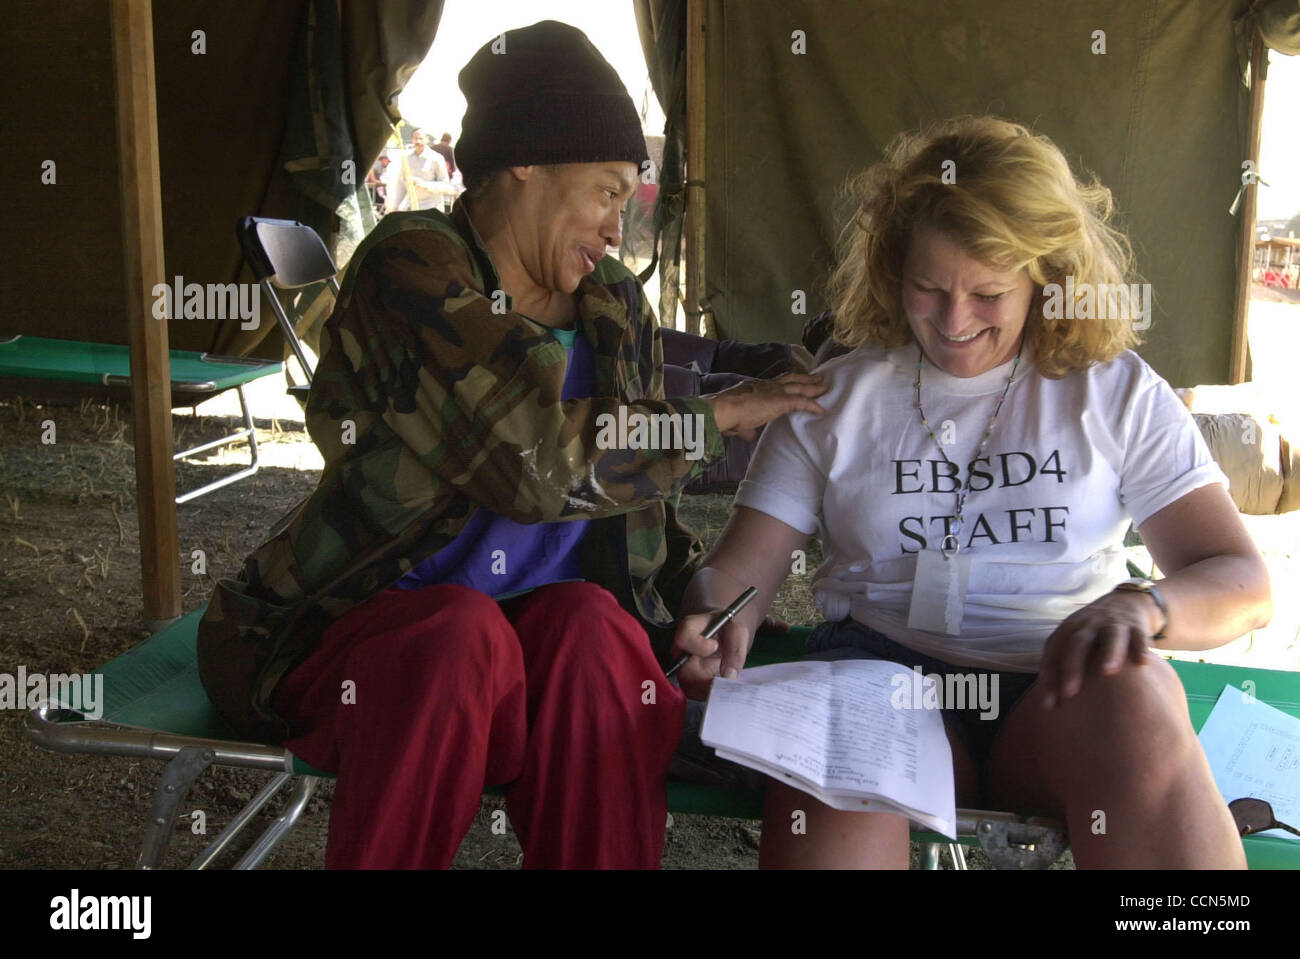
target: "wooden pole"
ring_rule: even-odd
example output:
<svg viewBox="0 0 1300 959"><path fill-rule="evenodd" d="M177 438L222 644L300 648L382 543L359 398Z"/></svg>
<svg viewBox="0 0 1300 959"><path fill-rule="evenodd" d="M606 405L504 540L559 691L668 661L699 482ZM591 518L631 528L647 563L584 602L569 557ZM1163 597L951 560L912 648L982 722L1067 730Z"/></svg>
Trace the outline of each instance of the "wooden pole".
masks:
<svg viewBox="0 0 1300 959"><path fill-rule="evenodd" d="M152 289L165 280L157 127L151 0L113 0L112 16L122 207L126 297L144 612L148 628L155 630L181 614L178 535L175 492L167 320L154 319Z"/></svg>
<svg viewBox="0 0 1300 959"><path fill-rule="evenodd" d="M1238 384L1246 381L1248 346L1247 330L1254 252L1257 203L1257 184L1253 181L1244 186L1239 233L1237 264L1238 270L1229 363L1229 383ZM1267 66L1267 58L1262 37L1256 26L1253 31L1250 67L1250 111L1248 135L1248 157L1258 171L1262 127L1262 117Z"/></svg>
<svg viewBox="0 0 1300 959"><path fill-rule="evenodd" d="M705 64L706 33L705 8L708 0L687 0L686 72L686 115L687 119L685 241L686 275L684 308L687 333L701 333L700 305L703 298L705 254L705 106L706 99Z"/></svg>

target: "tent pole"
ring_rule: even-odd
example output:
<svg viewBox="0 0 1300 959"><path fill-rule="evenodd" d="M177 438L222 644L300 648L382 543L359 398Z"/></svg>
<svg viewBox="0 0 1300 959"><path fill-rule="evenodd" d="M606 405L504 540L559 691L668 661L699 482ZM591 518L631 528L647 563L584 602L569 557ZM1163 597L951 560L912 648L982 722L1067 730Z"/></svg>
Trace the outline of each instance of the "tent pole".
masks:
<svg viewBox="0 0 1300 959"><path fill-rule="evenodd" d="M684 304L686 333L701 334L701 319L700 308L704 283L705 227L705 104L706 100L705 61L706 34L705 8L709 0L687 0L686 71L687 167L685 223L686 265L685 298Z"/></svg>
<svg viewBox="0 0 1300 959"><path fill-rule="evenodd" d="M151 290L165 279L161 207L151 0L113 0L112 19L122 206L127 315L144 611L151 632L181 613L173 449L167 320L153 319Z"/></svg>
<svg viewBox="0 0 1300 959"><path fill-rule="evenodd" d="M1247 324L1252 281L1257 203L1257 182L1245 184L1239 229L1237 264L1238 270L1229 365L1229 384L1245 383L1248 351ZM1250 108L1248 138L1248 156L1257 172L1260 152L1265 81L1267 70L1267 59L1263 39L1256 25L1253 29L1250 68Z"/></svg>

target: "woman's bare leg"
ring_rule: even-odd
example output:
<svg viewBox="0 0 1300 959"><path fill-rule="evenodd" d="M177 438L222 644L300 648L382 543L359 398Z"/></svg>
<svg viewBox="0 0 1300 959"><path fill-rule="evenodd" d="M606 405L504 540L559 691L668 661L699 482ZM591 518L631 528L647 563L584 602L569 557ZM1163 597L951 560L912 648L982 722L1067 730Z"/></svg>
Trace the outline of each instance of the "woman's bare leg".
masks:
<svg viewBox="0 0 1300 959"><path fill-rule="evenodd" d="M847 812L832 809L806 793L770 778L767 779L765 815L759 854L759 868L875 869L907 869L909 865L909 827L907 817L885 813ZM978 781L972 761L962 743L948 730L948 738L952 749L959 806L965 804L977 793Z"/></svg>
<svg viewBox="0 0 1300 959"><path fill-rule="evenodd" d="M1019 812L1037 811L1057 816L1066 823L1076 864L1081 868L1245 868L1245 856L1232 819L1216 787L1207 760L1191 724L1182 684L1168 663L1153 655L1145 665L1128 664L1113 676L1089 675L1079 693L1048 711L1042 707L1043 690L1036 683L1007 717L992 750L989 775L990 798L996 807Z"/></svg>

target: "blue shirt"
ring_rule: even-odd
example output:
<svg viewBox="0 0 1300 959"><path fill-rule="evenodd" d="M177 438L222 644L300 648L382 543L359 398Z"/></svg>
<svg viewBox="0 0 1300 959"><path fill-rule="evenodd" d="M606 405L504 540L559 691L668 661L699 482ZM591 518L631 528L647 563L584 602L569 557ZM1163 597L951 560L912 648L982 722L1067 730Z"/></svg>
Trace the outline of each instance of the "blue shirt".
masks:
<svg viewBox="0 0 1300 959"><path fill-rule="evenodd" d="M480 506L456 539L395 582L393 588L416 589L432 584L453 583L468 586L500 600L550 583L582 580L579 548L590 520L520 524ZM595 359L593 346L575 330L551 330L567 351L567 364L561 400L591 397L595 391Z"/></svg>

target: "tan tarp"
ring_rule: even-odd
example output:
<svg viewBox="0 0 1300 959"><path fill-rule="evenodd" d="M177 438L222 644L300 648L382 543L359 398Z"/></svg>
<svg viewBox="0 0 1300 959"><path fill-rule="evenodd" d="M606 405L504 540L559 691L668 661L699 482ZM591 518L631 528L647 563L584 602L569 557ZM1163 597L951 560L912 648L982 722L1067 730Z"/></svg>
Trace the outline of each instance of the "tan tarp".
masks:
<svg viewBox="0 0 1300 959"><path fill-rule="evenodd" d="M1234 15L1247 5L1219 0L1097 0L1087 3L1000 3L983 0L874 0L858 3L788 0L778 4L709 0L706 284L721 335L750 341L797 340L806 315L792 315L795 290L806 291L809 315L824 307L823 289L842 216L835 197L846 177L878 159L891 136L930 120L961 113L993 113L1031 125L1056 140L1076 167L1094 171L1114 192L1138 254L1140 270L1154 288L1154 317L1141 354L1175 385L1226 381L1233 311L1238 220L1227 211L1241 184L1249 93L1242 84ZM1104 31L1105 54L1093 53L1098 31ZM806 53L794 52L802 35Z"/></svg>
<svg viewBox="0 0 1300 959"><path fill-rule="evenodd" d="M1229 478L1231 497L1239 512L1257 515L1269 515L1294 509L1300 499L1300 474L1296 470L1292 445L1289 438L1272 421L1259 420L1247 413L1192 413L1213 458Z"/></svg>

